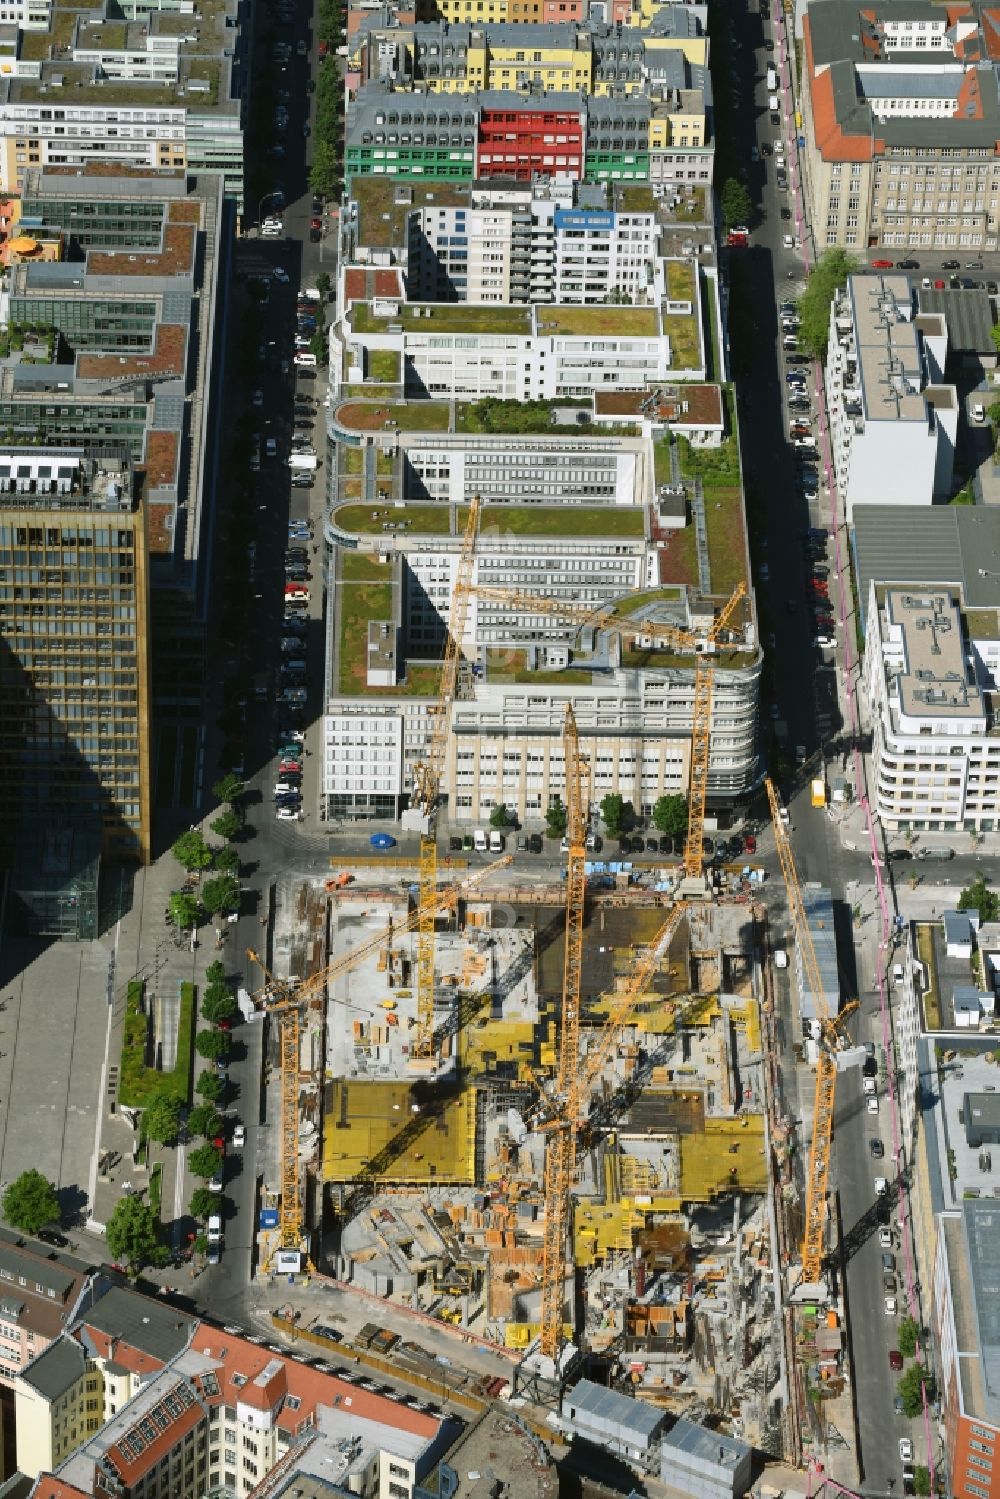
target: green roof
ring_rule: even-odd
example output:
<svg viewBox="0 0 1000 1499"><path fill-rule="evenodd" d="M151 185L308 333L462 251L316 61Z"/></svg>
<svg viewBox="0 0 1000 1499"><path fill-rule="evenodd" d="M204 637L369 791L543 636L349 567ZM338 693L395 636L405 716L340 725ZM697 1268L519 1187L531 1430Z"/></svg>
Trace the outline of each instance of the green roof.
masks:
<svg viewBox="0 0 1000 1499"><path fill-rule="evenodd" d="M531 334L531 316L529 308L472 304L430 304L408 303L400 304L398 312L388 316L376 316L368 305L356 303L350 308L350 326L358 334L386 332L390 325L399 325L408 332L451 333L508 333L526 336Z"/></svg>
<svg viewBox="0 0 1000 1499"><path fill-rule="evenodd" d="M600 537L643 537L645 529L645 511L639 507L601 507L522 505L485 505L481 512L480 529L525 536ZM407 535L461 535L468 514L467 507L429 502L393 504L387 502L380 505L342 504L331 514L334 524L353 534L381 535L387 525Z"/></svg>
<svg viewBox="0 0 1000 1499"><path fill-rule="evenodd" d="M570 306L547 304L536 306L536 326L539 334L577 336L656 337L660 330L657 308L651 307L635 307L612 305Z"/></svg>

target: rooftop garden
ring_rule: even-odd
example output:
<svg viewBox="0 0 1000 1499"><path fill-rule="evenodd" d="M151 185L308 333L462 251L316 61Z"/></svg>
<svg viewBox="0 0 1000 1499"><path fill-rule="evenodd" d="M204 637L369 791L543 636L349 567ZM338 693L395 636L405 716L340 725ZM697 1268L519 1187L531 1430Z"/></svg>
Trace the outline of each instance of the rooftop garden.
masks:
<svg viewBox="0 0 1000 1499"><path fill-rule="evenodd" d="M965 617L966 625L970 639L987 639L994 640L1000 638L1000 611L993 609L970 609L965 611Z"/></svg>
<svg viewBox="0 0 1000 1499"><path fill-rule="evenodd" d="M642 508L521 505L485 505L481 511L480 532L509 533L522 536L611 537L640 537L644 534L645 514ZM464 506L456 507L454 528L451 505L433 502L407 503L400 505L342 505L333 512L333 522L345 531L355 534L381 534L386 524L412 535L461 535L469 510Z"/></svg>
<svg viewBox="0 0 1000 1499"><path fill-rule="evenodd" d="M651 307L633 307L616 305L569 306L547 304L536 308L536 325L539 334L577 336L655 337L659 332L659 320L657 310Z"/></svg>
<svg viewBox="0 0 1000 1499"><path fill-rule="evenodd" d="M342 505L333 512L333 523L347 532L355 534L381 534L384 524L392 524L415 534L442 535L452 534L451 507L446 504L422 503L408 503L404 505Z"/></svg>
<svg viewBox="0 0 1000 1499"><path fill-rule="evenodd" d="M668 315L664 316L664 330L670 339L671 367L678 370L697 369L702 367L702 358L698 334L698 323L697 314L687 315Z"/></svg>
<svg viewBox="0 0 1000 1499"><path fill-rule="evenodd" d="M398 312L385 316L377 316L366 304L354 303L349 311L352 330L359 335L385 333L389 327L399 325L405 332L509 334L528 335L532 332L530 309L520 307L468 304L399 304Z"/></svg>
<svg viewBox="0 0 1000 1499"><path fill-rule="evenodd" d="M401 361L399 352L395 350L372 350L367 354L368 373L375 382L398 383L401 377L400 372L400 365Z"/></svg>
<svg viewBox="0 0 1000 1499"><path fill-rule="evenodd" d="M618 203L620 211L624 213L656 213L659 206L658 202L650 186L644 183L624 184L618 189Z"/></svg>
<svg viewBox="0 0 1000 1499"><path fill-rule="evenodd" d="M338 660L339 674L339 688L342 693L360 695L371 690L367 684L368 626L369 620L391 620L393 610L393 580L391 566L358 553L343 553L340 559L340 584L338 606L340 611Z"/></svg>
<svg viewBox="0 0 1000 1499"><path fill-rule="evenodd" d="M382 431L390 422L401 432L420 431L448 431L450 422L450 408L448 402L420 401L380 400L377 390L366 387L356 387L360 396L370 393L370 399L352 400L340 405L335 412L335 419L343 427L358 431Z"/></svg>
<svg viewBox="0 0 1000 1499"><path fill-rule="evenodd" d="M668 299L675 301L688 301L693 303L696 299L696 286L695 269L691 262L680 260L667 260L666 265L666 285Z"/></svg>

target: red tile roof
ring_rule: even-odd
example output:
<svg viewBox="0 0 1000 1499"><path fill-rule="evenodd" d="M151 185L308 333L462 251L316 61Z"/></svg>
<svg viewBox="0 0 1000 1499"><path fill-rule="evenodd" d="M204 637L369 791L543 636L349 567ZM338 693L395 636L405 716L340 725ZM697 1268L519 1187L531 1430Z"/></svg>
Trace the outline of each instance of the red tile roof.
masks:
<svg viewBox="0 0 1000 1499"><path fill-rule="evenodd" d="M805 44L807 72L811 97L815 144L824 160L843 161L870 161L880 145L869 136L845 134L837 118L831 69L827 67L817 74L814 59L808 13L803 16L803 35Z"/></svg>
<svg viewBox="0 0 1000 1499"><path fill-rule="evenodd" d="M122 1444L117 1443L109 1447L104 1455L104 1460L112 1463L123 1481L131 1486L157 1465L163 1458L183 1441L187 1434L205 1420L205 1413L198 1403L185 1407L172 1417L165 1430L158 1430L151 1441L147 1434L148 1422L143 1425L144 1444L140 1453L134 1458L128 1455ZM123 1433L123 1440L129 1433Z"/></svg>
<svg viewBox="0 0 1000 1499"><path fill-rule="evenodd" d="M215 1360L221 1366L215 1371L227 1404L243 1403L263 1409L272 1407L282 1395L290 1395L300 1402L294 1411L286 1405L279 1416L279 1426L294 1432L321 1406L335 1407L360 1418L392 1427L430 1441L439 1430L439 1420L285 1356L273 1354L264 1348L202 1324L193 1338L191 1349ZM276 1362L282 1365L262 1384L257 1382L265 1369ZM234 1382L233 1375L242 1377L246 1383Z"/></svg>
<svg viewBox="0 0 1000 1499"><path fill-rule="evenodd" d="M84 1323L83 1328L96 1349L98 1356L104 1360L115 1364L135 1374L152 1374L165 1367L163 1361L137 1349L132 1345L111 1336L104 1331Z"/></svg>
<svg viewBox="0 0 1000 1499"><path fill-rule="evenodd" d="M30 1494L29 1499L91 1499L91 1496L74 1486L50 1474L41 1474Z"/></svg>

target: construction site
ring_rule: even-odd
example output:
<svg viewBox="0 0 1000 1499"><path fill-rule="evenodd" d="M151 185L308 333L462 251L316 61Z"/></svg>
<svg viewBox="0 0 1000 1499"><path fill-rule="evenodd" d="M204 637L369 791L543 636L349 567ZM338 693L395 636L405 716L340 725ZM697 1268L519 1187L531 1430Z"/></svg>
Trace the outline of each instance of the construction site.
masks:
<svg viewBox="0 0 1000 1499"><path fill-rule="evenodd" d="M561 877L519 886L506 857L439 864L437 819L452 707L459 693L479 502L470 503L436 701L402 825L420 836L418 861L365 860L329 879L291 879L276 890L272 951L252 1003L271 1024L269 1118L280 1118L274 1171L264 1185L256 1256L264 1275L321 1269L335 1280L513 1355L517 1396L550 1410L585 1371L672 1415L724 1425L730 1436L798 1464L812 1435L802 1414L805 1358L835 1395L843 1391L840 1313L823 1281L838 1035L828 1011L782 810L770 781L766 786L796 944L798 989L813 996L809 1053L816 1086L808 1164L793 1174L788 1130L775 1108L774 1006L766 918L750 876L721 879L704 858L715 649L738 625L745 587L701 610L702 634L645 624L691 656L694 696L684 861L639 882L627 868L595 879L586 852L594 817L589 753L567 703L562 746L566 798Z"/></svg>

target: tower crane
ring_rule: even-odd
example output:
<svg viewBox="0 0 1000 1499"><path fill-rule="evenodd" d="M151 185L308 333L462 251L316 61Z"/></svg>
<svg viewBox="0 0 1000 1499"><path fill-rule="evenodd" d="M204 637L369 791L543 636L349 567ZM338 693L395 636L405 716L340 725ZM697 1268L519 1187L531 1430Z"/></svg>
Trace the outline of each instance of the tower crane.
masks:
<svg viewBox="0 0 1000 1499"><path fill-rule="evenodd" d="M824 998L822 981L788 834L780 815L780 806L776 790L770 779L766 777L765 782L776 843L798 947L817 1014L818 1042L812 1139L810 1145L806 1177L805 1223L801 1254L803 1283L816 1284L821 1280L829 1171L833 1134L837 1070L836 1058L838 1017L831 1017ZM840 1020L858 1006L853 1000L840 1014Z"/></svg>
<svg viewBox="0 0 1000 1499"><path fill-rule="evenodd" d="M539 597L523 590L481 585L470 586L470 591L479 598L508 604L526 611L567 620L587 627L615 629L627 638L649 638L654 645L672 647L695 655L691 761L688 804L688 824L684 855L685 876L700 879L704 860L704 828L708 782L711 733L711 710L714 673L711 653L747 591L745 583L741 580L708 629L702 632L675 625L623 618L612 606L591 607L583 603Z"/></svg>
<svg viewBox="0 0 1000 1499"><path fill-rule="evenodd" d="M596 1044L582 1060L578 1054L569 1055L565 1029L561 1032L556 1092L547 1098L555 1111L541 1127L549 1132L545 1156L542 1292L540 1347L543 1354L557 1361L562 1340L565 1291L567 1237L571 1220L570 1190L576 1175L578 1138L588 1119L590 1093L606 1063L610 1053L650 983L687 909L683 902L675 904L644 955L638 958L621 992L614 995L610 1013L600 1031ZM575 1032L578 1044L579 1027Z"/></svg>
<svg viewBox="0 0 1000 1499"><path fill-rule="evenodd" d="M247 958L261 969L265 984L255 995L260 1007L277 1018L279 1029L281 1147L280 1164L281 1191L278 1248L299 1251L302 1240L301 1174L298 1153L298 1087L302 1011L332 982L378 951L388 936L415 929L422 915L419 907L400 925L390 924L302 981L278 979L270 973L254 949L247 949ZM467 880L433 891L423 910L433 918L457 901L461 895L513 861L508 854L472 874Z"/></svg>
<svg viewBox="0 0 1000 1499"><path fill-rule="evenodd" d="M425 758L413 768L413 802L421 817L418 884L417 1021L410 1059L423 1067L432 1066L434 1043L435 959L435 913L433 905L437 871L436 825L442 775L449 736L451 711L456 693L470 598L470 586L482 498L478 494L471 498L451 600L439 693L430 713L430 732Z"/></svg>

